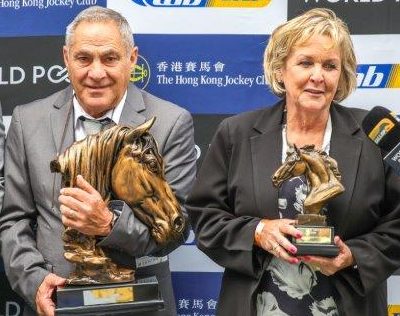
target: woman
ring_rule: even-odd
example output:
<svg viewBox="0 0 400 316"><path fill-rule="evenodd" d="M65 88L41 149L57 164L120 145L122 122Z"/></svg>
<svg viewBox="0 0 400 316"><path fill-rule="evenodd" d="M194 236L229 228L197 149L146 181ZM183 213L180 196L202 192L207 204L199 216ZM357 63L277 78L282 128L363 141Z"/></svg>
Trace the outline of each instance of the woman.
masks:
<svg viewBox="0 0 400 316"><path fill-rule="evenodd" d="M272 107L231 117L222 122L215 135L187 204L199 248L217 263L225 268L218 307L218 315L352 315L387 315L386 280L400 265L400 179L383 165L381 152L360 129L360 124L367 111L342 106L337 103L347 97L356 86L356 62L348 28L330 9L313 9L283 24L274 31L265 52L264 70L273 92L283 99ZM294 146L313 145L336 160L341 174L345 192L329 201L325 211L330 225L334 226L336 235L334 241L340 253L332 258L313 256L296 257L297 248L291 243L289 237L300 238L303 234L294 227L296 214L303 212L303 203L306 192L305 180L300 177L287 181L279 190L272 185L271 176L286 158L286 152Z"/></svg>

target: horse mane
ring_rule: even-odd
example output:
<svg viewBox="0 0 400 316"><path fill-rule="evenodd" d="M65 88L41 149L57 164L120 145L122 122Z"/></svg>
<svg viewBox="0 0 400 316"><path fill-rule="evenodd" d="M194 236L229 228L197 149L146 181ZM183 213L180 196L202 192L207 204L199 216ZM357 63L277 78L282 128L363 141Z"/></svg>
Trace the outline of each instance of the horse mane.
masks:
<svg viewBox="0 0 400 316"><path fill-rule="evenodd" d="M63 182L64 186L72 187L76 186L76 179L77 175L81 175L100 193L104 200L108 201L111 196L111 176L112 168L123 145L126 137L132 130L132 128L124 125L116 125L108 129L97 134L88 136L84 139L73 144L58 158L60 169L63 175Z"/></svg>
<svg viewBox="0 0 400 316"><path fill-rule="evenodd" d="M186 224L181 208L172 190L165 179L163 161L157 147L156 141L148 131L154 122L155 117L134 128L121 125L116 125L95 135L89 135L84 139L73 144L61 155L50 162L50 170L54 173L62 173L62 187L76 187L76 178L80 174L99 192L103 200L107 203L115 197L126 202L131 208L133 213L147 226L156 243L162 244L181 237ZM71 227L66 227L63 237L65 251L64 256L67 260L75 265L75 269L67 280L67 284L90 284L124 282L133 280L133 270L128 267L122 267L111 259L96 242L95 236L84 234ZM147 189L151 189L151 195Z"/></svg>

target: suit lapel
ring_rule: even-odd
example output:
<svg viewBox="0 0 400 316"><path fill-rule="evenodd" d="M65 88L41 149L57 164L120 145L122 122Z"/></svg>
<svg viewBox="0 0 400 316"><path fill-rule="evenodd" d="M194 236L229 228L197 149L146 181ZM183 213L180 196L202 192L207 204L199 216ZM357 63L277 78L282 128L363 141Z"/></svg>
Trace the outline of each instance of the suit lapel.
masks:
<svg viewBox="0 0 400 316"><path fill-rule="evenodd" d="M62 91L60 95L57 99L54 104L54 110L50 114L50 123L54 144L56 150L55 151L60 154L64 152L66 148L70 146L74 142L73 123L73 116L72 95L72 91L71 86Z"/></svg>
<svg viewBox="0 0 400 316"><path fill-rule="evenodd" d="M362 146L362 141L354 134L361 129L355 119L347 113L346 109L340 106L333 104L331 108L331 115L333 127L331 142L330 156L334 158L338 163L338 167L342 177L342 183L345 188L345 192L333 199L329 204L328 210L333 209L335 214L328 214L328 221L337 228L336 234L344 235L346 228L346 219L350 211L352 194L353 192L357 175Z"/></svg>
<svg viewBox="0 0 400 316"><path fill-rule="evenodd" d="M121 116L119 124L123 124L135 127L145 122L147 118L143 114L146 108L141 92L138 88L131 84L129 84L128 87L127 96Z"/></svg>
<svg viewBox="0 0 400 316"><path fill-rule="evenodd" d="M250 138L251 153L254 178L255 196L257 207L260 212L260 217L279 218L278 207L278 190L273 186L271 178L273 174L281 164L282 136L281 138L282 124L282 101L276 105L266 110L257 121L253 128L259 134Z"/></svg>

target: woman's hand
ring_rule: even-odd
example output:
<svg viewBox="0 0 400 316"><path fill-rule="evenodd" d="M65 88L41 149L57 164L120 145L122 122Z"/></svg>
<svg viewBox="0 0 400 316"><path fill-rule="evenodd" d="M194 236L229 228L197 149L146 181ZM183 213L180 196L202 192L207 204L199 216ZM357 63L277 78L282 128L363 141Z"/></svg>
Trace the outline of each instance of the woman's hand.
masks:
<svg viewBox="0 0 400 316"><path fill-rule="evenodd" d="M299 260L291 255L296 255L297 249L287 238L287 236L292 236L296 238L302 238L302 232L294 227L296 220L286 219L279 219L273 220L263 219L258 225L255 234L255 244L273 255L286 261L295 264L299 262Z"/></svg>
<svg viewBox="0 0 400 316"><path fill-rule="evenodd" d="M341 240L339 236L335 236L334 242L339 248L339 254L335 257L331 258L316 256L307 256L299 257L299 259L312 265L315 269L315 270L319 271L323 274L329 276L334 274L338 271L353 265L355 264L353 256L349 247Z"/></svg>

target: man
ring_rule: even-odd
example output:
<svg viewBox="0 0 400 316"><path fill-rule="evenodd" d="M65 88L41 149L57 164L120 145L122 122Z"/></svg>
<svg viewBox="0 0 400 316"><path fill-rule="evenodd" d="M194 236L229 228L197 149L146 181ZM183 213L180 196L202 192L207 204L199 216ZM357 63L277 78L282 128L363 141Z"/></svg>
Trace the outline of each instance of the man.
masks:
<svg viewBox="0 0 400 316"><path fill-rule="evenodd" d="M150 131L157 141L161 155L164 157L166 178L182 205L195 177L195 157L192 119L187 111L141 90L129 83L130 73L137 61L138 49L133 45L132 32L126 20L118 12L100 7L91 7L81 12L67 28L65 44L63 51L64 59L69 75L71 86L46 98L15 108L6 143L6 175L5 206L0 217L0 232L2 251L6 272L13 289L22 296L29 305L25 308L24 315L36 313L53 316L55 307L51 297L56 287L64 284L65 279L73 269L72 265L64 259L61 235L64 224L86 234L100 236L98 244L109 250L115 250L119 256L123 255L125 264L132 265L136 261L136 278L156 276L166 305L165 311L151 313L151 315L175 315L176 311L167 257L161 257L176 248L186 237L160 250L150 235L147 227L137 219L126 204L116 216L109 210L97 191L81 177L78 177L78 187L60 190L60 178L50 173L49 162L72 143L86 136L83 123L78 119L81 115L97 119L108 117L117 123L137 126L155 115L157 119Z"/></svg>

